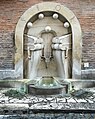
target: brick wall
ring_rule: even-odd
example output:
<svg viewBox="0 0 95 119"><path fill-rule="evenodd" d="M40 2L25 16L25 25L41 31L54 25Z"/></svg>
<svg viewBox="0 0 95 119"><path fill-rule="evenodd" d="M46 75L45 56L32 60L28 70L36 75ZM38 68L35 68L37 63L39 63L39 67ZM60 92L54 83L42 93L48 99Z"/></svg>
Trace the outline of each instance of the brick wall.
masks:
<svg viewBox="0 0 95 119"><path fill-rule="evenodd" d="M33 5L40 2L47 1L51 1L49 0L12 0L14 1L8 0L2 0L4 1L0 1L0 69L4 69L5 67L9 69L9 68L12 69L14 68L14 54L15 50L14 37L14 33L16 25L19 19L24 12ZM78 19L80 23L82 30L82 39L83 43L82 52L82 69L84 69L83 64L84 62L88 62L90 65L91 66L87 69L95 69L95 33L95 0L50 0L52 1L59 2L63 4L67 7L72 10Z"/></svg>
<svg viewBox="0 0 95 119"><path fill-rule="evenodd" d="M88 68L93 69L91 68L95 69L95 0L63 0L59 0L60 3L62 1L62 3L72 10L78 19L80 23L82 30L82 40L83 44L82 51L82 62L88 62L90 67ZM82 69L84 69L83 67L82 65Z"/></svg>

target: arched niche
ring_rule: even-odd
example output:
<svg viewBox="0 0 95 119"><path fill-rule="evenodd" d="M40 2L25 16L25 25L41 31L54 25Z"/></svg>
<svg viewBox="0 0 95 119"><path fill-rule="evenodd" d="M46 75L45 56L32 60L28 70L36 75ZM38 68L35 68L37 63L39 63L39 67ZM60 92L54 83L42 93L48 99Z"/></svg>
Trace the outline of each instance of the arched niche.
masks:
<svg viewBox="0 0 95 119"><path fill-rule="evenodd" d="M41 2L43 3L36 4L27 10L25 12L20 18L17 24L15 31L15 43L16 47L15 62L15 71L18 72L19 72L20 78L24 79L23 78L24 75L23 72L24 67L23 62L23 42L25 29L27 24L29 20L35 16L37 14L43 12L49 12L47 11L55 12L59 14L65 18L69 23L71 27L72 35L72 78L77 79L81 78L81 57L82 45L81 32L81 28L78 20L74 14L73 12L63 5L59 3L51 2Z"/></svg>

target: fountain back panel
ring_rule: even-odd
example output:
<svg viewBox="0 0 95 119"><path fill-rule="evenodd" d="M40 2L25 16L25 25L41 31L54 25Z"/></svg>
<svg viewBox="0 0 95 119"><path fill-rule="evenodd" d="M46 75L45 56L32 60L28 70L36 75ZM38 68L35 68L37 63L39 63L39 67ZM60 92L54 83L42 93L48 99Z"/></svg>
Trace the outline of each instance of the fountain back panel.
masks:
<svg viewBox="0 0 95 119"><path fill-rule="evenodd" d="M72 45L71 34L72 36L70 24L68 22L68 27L63 27L63 22L68 21L65 18L59 14L55 13L56 12L49 11L45 12L34 15L34 17L30 19L26 26L24 36L24 77L25 79L29 79L31 80L29 84L28 85L28 92L32 94L48 94L46 95L53 94L51 95L55 94L66 93L68 87L67 85L63 83L61 84L60 80L65 80L63 79L71 78L72 66ZM55 16L59 16L57 18L53 17ZM41 16L43 16L44 17L40 19ZM33 84L32 82L34 81L35 83Z"/></svg>

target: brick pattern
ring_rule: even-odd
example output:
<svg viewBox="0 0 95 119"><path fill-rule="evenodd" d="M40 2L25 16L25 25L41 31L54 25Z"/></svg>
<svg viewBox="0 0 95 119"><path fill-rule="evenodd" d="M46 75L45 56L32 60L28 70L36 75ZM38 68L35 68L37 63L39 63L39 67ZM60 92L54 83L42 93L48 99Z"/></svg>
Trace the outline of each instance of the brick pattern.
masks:
<svg viewBox="0 0 95 119"><path fill-rule="evenodd" d="M61 1L57 0L58 3L58 1L61 2L70 9L72 10L78 19L80 23L82 30L82 69L84 69L83 64L85 62L89 62L90 66L89 64L89 69L95 69L95 0L84 0L86 1L82 0L59 0Z"/></svg>
<svg viewBox="0 0 95 119"><path fill-rule="evenodd" d="M6 67L9 68L13 69L14 55L14 39L12 39L12 34L14 33L17 22L23 13L29 8L33 5L37 3L45 1L45 0L13 0L15 1L7 0L8 1L4 0L2 1L0 1L0 69L2 69ZM83 43L82 52L82 64L85 62L89 62L90 64L89 70L90 69L92 68L95 69L95 49L94 51L95 45L95 0L59 0L52 0L54 2L58 2L63 4L74 12L76 16L79 20L82 30L82 39ZM51 0L46 0L46 1L50 1ZM82 68L83 69L84 69L83 65ZM3 55L5 56L2 56ZM5 57L7 58L4 58ZM8 63L9 62L11 63Z"/></svg>
<svg viewBox="0 0 95 119"><path fill-rule="evenodd" d="M10 33L2 32L4 33L0 33L0 68L1 70L6 69L13 69L14 67L14 45L15 47L13 40L13 33L8 32Z"/></svg>

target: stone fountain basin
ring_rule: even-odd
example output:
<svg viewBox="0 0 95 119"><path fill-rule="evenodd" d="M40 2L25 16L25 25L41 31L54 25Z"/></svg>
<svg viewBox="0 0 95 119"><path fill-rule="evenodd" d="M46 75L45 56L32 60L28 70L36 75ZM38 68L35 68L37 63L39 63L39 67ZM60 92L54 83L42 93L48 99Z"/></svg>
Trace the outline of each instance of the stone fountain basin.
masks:
<svg viewBox="0 0 95 119"><path fill-rule="evenodd" d="M61 83L59 81L54 78L49 76L44 76L46 77L43 77L33 85L30 84L28 87L28 92L35 95L49 95L62 94L63 92L66 93L66 86L64 85L65 86L61 85Z"/></svg>
<svg viewBox="0 0 95 119"><path fill-rule="evenodd" d="M64 87L59 83L61 82L58 82L55 78L47 76L46 77L42 77L39 81L36 82L35 87L42 88L59 88Z"/></svg>

